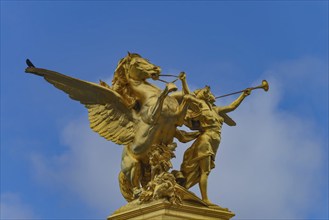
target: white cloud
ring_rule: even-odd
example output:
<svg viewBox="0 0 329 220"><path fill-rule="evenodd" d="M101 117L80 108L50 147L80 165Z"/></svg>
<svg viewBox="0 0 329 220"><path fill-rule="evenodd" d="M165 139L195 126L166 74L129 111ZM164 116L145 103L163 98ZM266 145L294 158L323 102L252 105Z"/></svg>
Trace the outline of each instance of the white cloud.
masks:
<svg viewBox="0 0 329 220"><path fill-rule="evenodd" d="M224 127L223 138L219 153L218 166L215 170L212 178L211 187L220 202L237 212L237 217L242 218L303 218L316 201L316 197L321 193L318 187L319 175L319 170L323 164L324 143L317 139L312 125L306 121L288 114L281 112L276 109L278 98L275 90L276 86L272 82L272 91L268 94L256 93L249 97L233 117L239 125L235 128ZM219 192L215 193L217 187L214 185L218 185Z"/></svg>
<svg viewBox="0 0 329 220"><path fill-rule="evenodd" d="M120 169L121 151L122 147L116 145L102 138L90 130L88 122L87 115L69 123L63 131L63 144L69 148L62 155L51 158L47 158L41 155L35 155L31 158L36 172L36 176L42 183L51 187L59 186L64 193L68 191L71 195L77 196L88 205L96 211L99 215L94 217L106 216L124 204L125 200L121 196L119 189L119 184L117 178Z"/></svg>
<svg viewBox="0 0 329 220"><path fill-rule="evenodd" d="M318 59L314 57L308 57L306 56L301 58L278 63L273 65L266 73L268 75L274 75L280 78L285 85L285 88L289 89L289 91L310 93L309 91L304 89L303 90L298 86L302 86L310 89L313 88L315 92L317 88L328 87L327 81L328 83L328 63L322 60Z"/></svg>
<svg viewBox="0 0 329 220"><path fill-rule="evenodd" d="M328 112L328 62L312 57L304 57L302 58L293 60L275 64L270 69L265 72L264 76L273 76L280 81L281 86L285 91L285 98L290 99L290 103L305 113L307 111L311 112L315 110L324 109ZM326 114L325 117L329 117Z"/></svg>
<svg viewBox="0 0 329 220"><path fill-rule="evenodd" d="M237 127L224 127L222 135L223 138L217 158L217 167L211 175L210 184L211 195L215 201L236 211L238 218L257 218L261 219L268 218L308 218L307 215L320 204L322 213L327 213L329 207L318 202L321 198L325 200L328 206L328 199L324 196L328 194L327 188L328 182L326 162L327 158L325 139L317 134L318 126L304 115L295 115L279 108L280 102L284 100L292 85L278 79L289 79L292 84L294 75L299 72L303 72L304 77L309 76L308 71L318 62L307 62L302 58L300 66L296 60L290 64L286 63L278 68L276 76L269 78L270 86L270 91L266 93L259 91L254 91L236 111L231 114L237 123ZM287 71L280 72L282 66L286 67L293 76L289 75ZM318 87L324 84L315 84L313 80L306 80L311 84ZM323 75L324 69L318 72Z"/></svg>
<svg viewBox="0 0 329 220"><path fill-rule="evenodd" d="M282 80L282 74L288 78L294 79L293 75L306 67L295 62L283 64L284 69L279 64L271 78L267 78L270 83L270 91L266 93L262 91L254 91L236 111L230 115L239 124L235 127L223 126L222 141L217 157L216 169L211 173L209 183L209 193L212 200L222 206L232 209L237 215L236 219L247 218L307 218L307 213L317 205L317 199L323 199L323 185L328 186L328 178L323 176L326 157L325 141L317 135L315 122L300 115L295 115L279 108L280 102L285 99L285 93L289 87ZM105 216L126 203L120 194L117 176L120 169L121 147L106 141L90 130L86 116L83 118L70 122L63 131L63 143L69 148L61 156L50 159L39 156L33 158L38 177L48 180L48 185L55 182L65 186L65 190L74 193L98 212L101 216ZM180 145L176 153L177 157L174 161L175 168L179 167L183 152L187 148ZM312 69L309 65L313 66L315 62L309 62L307 68ZM325 207L321 206L321 211L325 214ZM267 71L267 76L271 75L271 71ZM305 63L305 59L299 62ZM193 190L198 192L197 188Z"/></svg>
<svg viewBox="0 0 329 220"><path fill-rule="evenodd" d="M35 219L36 217L33 211L29 205L21 199L20 195L16 193L6 192L1 194L0 213L1 220L2 219L13 219L17 220L18 219Z"/></svg>

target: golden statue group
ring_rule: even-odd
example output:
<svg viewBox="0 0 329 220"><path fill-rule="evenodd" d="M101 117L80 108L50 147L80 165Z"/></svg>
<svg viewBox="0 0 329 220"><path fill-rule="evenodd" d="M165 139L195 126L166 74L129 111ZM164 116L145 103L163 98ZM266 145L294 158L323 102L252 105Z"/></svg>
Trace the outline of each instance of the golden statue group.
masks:
<svg viewBox="0 0 329 220"><path fill-rule="evenodd" d="M102 81L98 84L77 79L49 70L37 68L28 59L26 72L35 74L42 77L54 86L68 94L70 98L79 101L88 109L90 127L101 136L119 145L123 145L123 149L119 182L121 193L128 202L134 204L143 204L158 200L166 200L170 203L179 205L185 200L195 200L207 207L217 207L209 201L207 190L208 175L215 166L214 162L221 138L221 131L223 123L232 126L237 124L226 114L235 110L245 98L250 94L252 89L261 88L268 91L268 83L264 80L262 86L245 89L239 97L228 106L215 106L215 97L208 86L191 92L186 81L186 75L183 71L176 77L182 82L182 91L178 91L174 82L166 82L159 77L173 75L162 75L160 67L152 64L146 59L135 53L129 53L126 57L120 60L113 76L112 85L109 85ZM185 151L183 161L179 170L172 170L171 158L175 157L174 151L178 144L173 141L175 137L180 143L193 142L189 148ZM202 200L198 199L195 195L187 190L196 184L199 184ZM159 80L167 83L163 90L147 81L147 79ZM192 131L185 131L178 129L184 125Z"/></svg>

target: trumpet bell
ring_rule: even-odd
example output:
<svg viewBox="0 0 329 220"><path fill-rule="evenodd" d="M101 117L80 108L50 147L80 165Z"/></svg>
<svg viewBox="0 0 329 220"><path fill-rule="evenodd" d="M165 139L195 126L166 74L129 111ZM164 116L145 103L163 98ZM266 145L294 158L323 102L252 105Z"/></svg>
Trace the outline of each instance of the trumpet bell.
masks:
<svg viewBox="0 0 329 220"><path fill-rule="evenodd" d="M267 81L266 80L262 80L262 86L261 86L264 90L265 91L267 92L269 89L269 85Z"/></svg>

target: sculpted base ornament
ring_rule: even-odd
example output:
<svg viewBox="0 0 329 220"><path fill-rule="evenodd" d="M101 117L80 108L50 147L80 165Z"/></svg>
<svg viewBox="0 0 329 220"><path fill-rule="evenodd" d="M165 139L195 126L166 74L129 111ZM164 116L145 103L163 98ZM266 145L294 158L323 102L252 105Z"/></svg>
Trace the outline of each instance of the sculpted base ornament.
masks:
<svg viewBox="0 0 329 220"><path fill-rule="evenodd" d="M189 200L206 207L219 207L211 203L207 194L207 182L210 171L214 166L215 158L220 141L221 128L223 123L234 127L235 123L226 113L236 109L252 89L262 88L267 91L269 86L265 80L262 86L242 90L242 95L228 106L220 107L214 105L215 97L211 92L209 86L190 93L186 80L186 75L183 71L172 83L160 79L161 76L172 76L170 75L160 75L161 69L136 53L130 53L120 60L113 76L112 85L109 85L102 81L98 84L77 79L52 71L35 67L28 59L26 72L35 74L42 77L54 86L68 94L71 99L78 101L87 108L91 129L106 139L120 145L124 145L123 149L119 179L121 193L131 206L135 206L160 200L165 200L172 204L178 205ZM186 150L180 170L169 170L173 168L170 160L175 156L174 152L177 146L173 139L175 138L182 143L193 141L192 145ZM198 182L203 200L198 199L194 194L187 190ZM159 80L167 83L163 90L147 81L148 79ZM178 91L174 83L178 78L182 82L182 91ZM184 124L193 131L188 132L177 129Z"/></svg>

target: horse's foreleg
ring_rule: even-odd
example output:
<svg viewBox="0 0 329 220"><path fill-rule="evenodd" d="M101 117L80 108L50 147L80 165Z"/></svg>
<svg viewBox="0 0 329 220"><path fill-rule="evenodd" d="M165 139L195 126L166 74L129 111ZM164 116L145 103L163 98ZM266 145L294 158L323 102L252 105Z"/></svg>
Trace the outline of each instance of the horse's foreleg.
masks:
<svg viewBox="0 0 329 220"><path fill-rule="evenodd" d="M177 89L176 85L172 83L168 83L165 88L161 93L158 98L154 106L150 107L149 112L149 119L151 124L155 124L158 120L162 112L163 104L165 99L168 95L169 93L177 90Z"/></svg>

